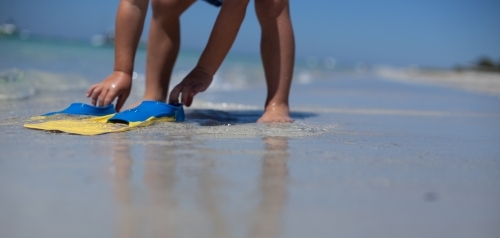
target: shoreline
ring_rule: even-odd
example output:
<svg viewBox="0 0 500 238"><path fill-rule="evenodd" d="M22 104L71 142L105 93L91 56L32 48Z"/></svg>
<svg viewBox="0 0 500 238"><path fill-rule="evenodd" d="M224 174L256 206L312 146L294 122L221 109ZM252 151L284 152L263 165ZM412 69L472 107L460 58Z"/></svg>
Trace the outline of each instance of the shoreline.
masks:
<svg viewBox="0 0 500 238"><path fill-rule="evenodd" d="M375 75L383 79L399 81L411 83L420 83L438 85L450 87L500 97L500 73L472 71L466 71L458 72L451 70L430 70L406 69L399 69L388 67L381 67L375 70Z"/></svg>

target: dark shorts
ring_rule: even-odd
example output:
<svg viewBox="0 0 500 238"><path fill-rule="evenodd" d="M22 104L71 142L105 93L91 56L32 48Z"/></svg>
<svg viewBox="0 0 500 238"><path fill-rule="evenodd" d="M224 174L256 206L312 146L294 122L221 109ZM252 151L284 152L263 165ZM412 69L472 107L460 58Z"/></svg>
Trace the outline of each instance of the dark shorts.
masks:
<svg viewBox="0 0 500 238"><path fill-rule="evenodd" d="M204 0L211 4L217 6L221 6L223 1L224 0Z"/></svg>

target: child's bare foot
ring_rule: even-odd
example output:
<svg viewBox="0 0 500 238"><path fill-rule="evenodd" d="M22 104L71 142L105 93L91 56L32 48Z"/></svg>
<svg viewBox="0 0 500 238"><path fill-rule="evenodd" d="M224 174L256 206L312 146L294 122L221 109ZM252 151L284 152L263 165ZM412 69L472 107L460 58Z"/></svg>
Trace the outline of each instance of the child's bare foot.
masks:
<svg viewBox="0 0 500 238"><path fill-rule="evenodd" d="M267 106L263 115L259 118L257 122L260 123L271 123L275 122L282 123L288 123L293 122L293 120L290 116L289 108L288 105L280 105L272 104Z"/></svg>

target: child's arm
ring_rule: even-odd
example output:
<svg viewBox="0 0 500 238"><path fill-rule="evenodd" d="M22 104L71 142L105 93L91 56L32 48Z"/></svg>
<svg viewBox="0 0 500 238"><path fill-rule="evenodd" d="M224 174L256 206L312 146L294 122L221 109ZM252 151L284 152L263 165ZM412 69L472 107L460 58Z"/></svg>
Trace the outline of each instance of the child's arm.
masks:
<svg viewBox="0 0 500 238"><path fill-rule="evenodd" d="M211 33L208 43L199 60L197 65L171 92L169 99L170 103L177 103L181 93L182 95L181 101L185 106L190 106L195 95L206 90L212 81L214 75L229 51L236 37L245 16L246 10L249 0L224 0L222 6Z"/></svg>
<svg viewBox="0 0 500 238"><path fill-rule="evenodd" d="M93 105L105 106L113 102L117 96L116 110L119 111L125 102L130 93L132 82L132 77L135 55L142 32L145 18L147 11L149 0L121 0L119 6L116 18L115 31L115 61L113 73L100 83L94 85L90 87L87 93L87 97L91 97Z"/></svg>

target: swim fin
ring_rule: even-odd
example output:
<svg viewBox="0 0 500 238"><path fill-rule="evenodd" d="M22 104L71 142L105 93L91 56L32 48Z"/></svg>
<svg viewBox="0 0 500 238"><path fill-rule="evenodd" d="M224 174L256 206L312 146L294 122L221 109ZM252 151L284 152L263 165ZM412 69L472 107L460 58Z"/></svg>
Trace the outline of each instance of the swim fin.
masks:
<svg viewBox="0 0 500 238"><path fill-rule="evenodd" d="M184 111L182 105L172 105L154 101L143 101L140 105L132 109L127 110L123 112L99 117L77 120L57 120L34 124L25 124L24 127L32 129L37 129L49 131L58 131L81 135L95 135L127 131L139 126L147 126L156 122L166 122L183 121L185 120Z"/></svg>
<svg viewBox="0 0 500 238"><path fill-rule="evenodd" d="M41 115L44 116L50 116L58 114L79 115L98 116L102 116L116 113L115 109L113 104L103 107L98 107L87 104L81 103L72 103L69 107L61 111L51 112Z"/></svg>

